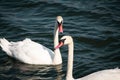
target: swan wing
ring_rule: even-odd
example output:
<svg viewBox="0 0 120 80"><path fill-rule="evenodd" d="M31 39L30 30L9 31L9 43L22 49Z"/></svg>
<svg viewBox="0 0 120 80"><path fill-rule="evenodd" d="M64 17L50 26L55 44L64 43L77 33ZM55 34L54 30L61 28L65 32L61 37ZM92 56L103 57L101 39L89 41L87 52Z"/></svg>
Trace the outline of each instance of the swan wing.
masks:
<svg viewBox="0 0 120 80"><path fill-rule="evenodd" d="M11 45L9 47L12 54L12 56L21 61L25 63L34 64L52 64L52 60L54 56L54 52L51 50L42 45L35 42L27 38L28 39L26 39L22 41L15 42L11 42Z"/></svg>

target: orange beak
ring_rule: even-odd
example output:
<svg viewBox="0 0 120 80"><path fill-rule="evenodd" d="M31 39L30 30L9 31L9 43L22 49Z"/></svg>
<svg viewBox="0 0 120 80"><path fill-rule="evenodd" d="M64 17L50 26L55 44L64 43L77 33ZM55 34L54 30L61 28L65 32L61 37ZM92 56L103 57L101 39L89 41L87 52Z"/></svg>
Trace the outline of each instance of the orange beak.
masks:
<svg viewBox="0 0 120 80"><path fill-rule="evenodd" d="M61 48L59 47L63 46L63 42L62 41L60 42L59 43L55 48L56 49Z"/></svg>
<svg viewBox="0 0 120 80"><path fill-rule="evenodd" d="M63 27L61 22L59 25L58 23L59 32L63 33Z"/></svg>

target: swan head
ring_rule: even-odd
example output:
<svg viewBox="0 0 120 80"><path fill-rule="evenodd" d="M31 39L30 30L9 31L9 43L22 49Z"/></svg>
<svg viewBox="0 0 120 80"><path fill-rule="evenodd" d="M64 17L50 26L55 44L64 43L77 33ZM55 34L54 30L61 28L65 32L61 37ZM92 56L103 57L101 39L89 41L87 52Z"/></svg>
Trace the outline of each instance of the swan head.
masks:
<svg viewBox="0 0 120 80"><path fill-rule="evenodd" d="M63 20L62 16L57 16L56 20L57 18L57 23L59 30L59 32L63 33L63 25L62 27L63 23Z"/></svg>
<svg viewBox="0 0 120 80"><path fill-rule="evenodd" d="M57 49L64 45L68 45L74 42L73 41L73 40L71 36L64 36L60 39L59 44L54 48Z"/></svg>

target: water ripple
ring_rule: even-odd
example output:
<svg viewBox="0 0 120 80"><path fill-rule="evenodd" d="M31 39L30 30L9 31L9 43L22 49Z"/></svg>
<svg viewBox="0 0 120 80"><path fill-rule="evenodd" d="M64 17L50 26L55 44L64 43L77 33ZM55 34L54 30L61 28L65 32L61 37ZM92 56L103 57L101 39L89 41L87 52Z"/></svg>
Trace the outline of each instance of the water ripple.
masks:
<svg viewBox="0 0 120 80"><path fill-rule="evenodd" d="M65 1L61 0L57 1L49 0L21 0L23 1L17 0L13 1L9 0L1 0L0 3L0 38L6 37L9 41L18 41L22 40L26 38L31 38L32 40L42 44L42 45L46 46L51 49L53 48L53 34L55 22L55 17L59 15L63 16L64 20L63 26L64 28L64 34L67 35L71 35L74 39L75 48L74 51L74 65L73 76L76 78L81 77L100 70L113 68L120 67L120 52L119 48L120 44L120 7L119 5L120 1L116 0L107 1L109 0L100 1L94 0L95 1L85 0L73 0ZM2 80L6 80L10 79L15 80L27 80L34 79L41 80L39 79L46 80L60 80L65 79L67 68L67 47L63 46L61 49L62 56L63 60L63 64L56 67L54 66L40 66L30 65L24 64L16 60L9 57L0 49L0 64L1 62L0 69L0 79ZM61 34L60 37L62 36Z"/></svg>

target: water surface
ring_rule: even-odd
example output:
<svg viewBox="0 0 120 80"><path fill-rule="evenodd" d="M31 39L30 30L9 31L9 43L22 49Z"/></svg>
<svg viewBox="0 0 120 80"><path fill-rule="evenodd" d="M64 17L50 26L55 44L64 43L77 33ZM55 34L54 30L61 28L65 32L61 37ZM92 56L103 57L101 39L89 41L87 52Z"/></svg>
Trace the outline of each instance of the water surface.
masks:
<svg viewBox="0 0 120 80"><path fill-rule="evenodd" d="M0 38L4 37L10 41L18 41L22 40L26 38L31 38L32 40L42 44L47 47L51 49L53 49L53 35L55 20L56 16L60 15L63 16L64 20L64 34L67 35L71 35L74 39L74 43L75 47L74 52L74 69L73 74L74 78L78 78L100 70L106 69L110 69L118 67L120 67L120 1L118 0L104 0L100 1L96 0L91 1L89 0L71 0L67 1L61 0L57 1L49 0L1 0L0 3ZM1 48L0 51L0 80L64 80L66 75L67 65L67 51L68 51L66 46L65 46L61 48L61 51L63 60L63 64L58 66L50 66L30 65L24 64L18 61L7 56L5 52L3 52Z"/></svg>

